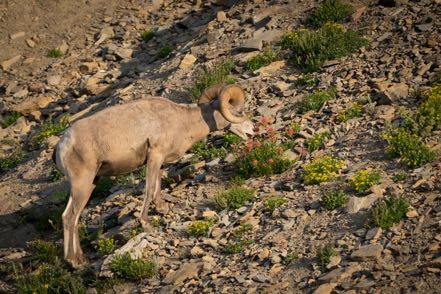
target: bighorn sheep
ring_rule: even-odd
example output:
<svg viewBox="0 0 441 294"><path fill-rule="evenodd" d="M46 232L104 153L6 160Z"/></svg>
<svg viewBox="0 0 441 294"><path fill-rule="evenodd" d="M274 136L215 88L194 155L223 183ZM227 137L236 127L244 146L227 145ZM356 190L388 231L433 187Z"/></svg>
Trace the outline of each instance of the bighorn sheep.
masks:
<svg viewBox="0 0 441 294"><path fill-rule="evenodd" d="M160 197L160 169L162 164L176 161L196 142L204 138L212 131L229 127L235 133L244 139L253 132L252 124L244 113L245 93L238 85L217 85L206 90L201 96L197 106L193 105L176 104L165 98L153 97L111 107L74 123L65 133L54 150L54 159L58 167L68 178L70 185L70 197L66 208L62 216L64 229L64 256L75 268L79 268L86 262L80 244L78 229L79 218L95 186L98 176L118 175L130 172L145 164L147 171L145 196L141 212L141 219L147 221L148 208L152 200L157 208L163 208L167 205Z"/></svg>

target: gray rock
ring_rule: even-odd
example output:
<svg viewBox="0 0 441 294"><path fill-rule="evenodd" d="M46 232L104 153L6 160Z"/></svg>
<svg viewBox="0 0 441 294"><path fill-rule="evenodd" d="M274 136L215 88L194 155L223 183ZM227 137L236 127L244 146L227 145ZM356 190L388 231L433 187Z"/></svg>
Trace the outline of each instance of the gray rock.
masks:
<svg viewBox="0 0 441 294"><path fill-rule="evenodd" d="M362 246L357 250L355 251L351 254L351 258L355 260L362 261L379 259L383 250L383 246L380 244L372 244L368 245Z"/></svg>
<svg viewBox="0 0 441 294"><path fill-rule="evenodd" d="M190 279L197 276L200 268L201 268L202 264L203 263L190 262L192 263L187 263L183 265L176 271L169 272L163 281L163 283L176 285L180 284L186 280Z"/></svg>
<svg viewBox="0 0 441 294"><path fill-rule="evenodd" d="M380 197L374 194L369 194L369 195L362 197L358 197L354 196L350 197L348 202L347 205L347 211L350 213L356 213L361 210L370 208Z"/></svg>
<svg viewBox="0 0 441 294"><path fill-rule="evenodd" d="M248 39L244 41L240 47L241 50L246 51L254 51L258 50L258 51L262 50L263 44L262 40L260 39L256 39L252 38L254 39Z"/></svg>

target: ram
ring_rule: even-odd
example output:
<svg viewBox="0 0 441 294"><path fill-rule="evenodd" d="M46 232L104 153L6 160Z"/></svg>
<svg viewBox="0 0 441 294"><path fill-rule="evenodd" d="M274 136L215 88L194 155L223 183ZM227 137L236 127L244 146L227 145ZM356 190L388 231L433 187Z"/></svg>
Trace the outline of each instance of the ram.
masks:
<svg viewBox="0 0 441 294"><path fill-rule="evenodd" d="M118 175L128 173L146 164L146 188L140 219L147 221L149 206L153 199L157 211L166 210L167 204L161 198L160 184L162 164L176 161L196 142L204 138L212 131L227 128L244 139L253 134L253 125L244 113L245 101L245 94L241 87L234 85L216 85L206 90L200 97L197 105L176 104L167 99L158 97L136 100L126 104L111 107L76 122L66 131L54 150L54 159L58 167L68 178L70 185L70 197L66 208L62 216L64 231L64 258L77 269L86 262L80 244L78 226L80 216L100 176Z"/></svg>

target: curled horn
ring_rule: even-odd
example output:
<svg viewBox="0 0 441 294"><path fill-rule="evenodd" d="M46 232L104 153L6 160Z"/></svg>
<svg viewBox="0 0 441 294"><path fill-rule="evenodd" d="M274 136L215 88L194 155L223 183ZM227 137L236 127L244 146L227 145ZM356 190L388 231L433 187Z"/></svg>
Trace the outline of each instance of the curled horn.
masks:
<svg viewBox="0 0 441 294"><path fill-rule="evenodd" d="M218 98L221 93L222 89L223 91L224 85L222 84L218 84L220 85L215 85L210 87L205 90L199 98L198 101L198 105L208 103L217 98Z"/></svg>
<svg viewBox="0 0 441 294"><path fill-rule="evenodd" d="M245 94L244 90L240 87L236 85L230 85L222 88L222 89L219 95L219 109L222 114L226 119L232 123L241 123L247 119L247 115L238 116L234 115L231 111L231 106L241 108L243 109L245 102Z"/></svg>

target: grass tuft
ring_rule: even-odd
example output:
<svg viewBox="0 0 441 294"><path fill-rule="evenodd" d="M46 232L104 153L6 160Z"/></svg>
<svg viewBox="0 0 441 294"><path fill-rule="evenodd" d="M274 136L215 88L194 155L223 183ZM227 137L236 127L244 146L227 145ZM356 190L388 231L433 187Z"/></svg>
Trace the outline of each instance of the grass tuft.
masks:
<svg viewBox="0 0 441 294"><path fill-rule="evenodd" d="M192 101L196 102L203 92L203 91L211 86L222 83L227 84L232 84L236 80L228 76L234 67L234 63L232 59L227 59L213 65L213 67L202 71L196 76L194 85L191 87L190 92L192 97Z"/></svg>
<svg viewBox="0 0 441 294"><path fill-rule="evenodd" d="M112 187L113 186L113 182L111 178L109 177L103 176L105 177L100 177L93 192L92 193L92 197L101 198L108 196Z"/></svg>
<svg viewBox="0 0 441 294"><path fill-rule="evenodd" d="M155 32L151 30L149 31L144 31L141 33L141 37L142 41L146 43L152 39L155 35Z"/></svg>
<svg viewBox="0 0 441 294"><path fill-rule="evenodd" d="M381 201L377 203L373 210L373 216L374 224L378 227L385 229L390 228L394 224L399 222L405 218L407 212L409 207L409 203L405 200L401 198L390 198Z"/></svg>
<svg viewBox="0 0 441 294"><path fill-rule="evenodd" d="M171 44L166 44L161 48L157 54L157 57L161 59L168 57L172 52L174 50L174 46Z"/></svg>
<svg viewBox="0 0 441 294"><path fill-rule="evenodd" d="M48 52L47 57L54 58L59 58L63 56L63 54L60 49L56 48L52 49Z"/></svg>
<svg viewBox="0 0 441 294"><path fill-rule="evenodd" d="M215 205L220 209L225 209L230 210L237 209L241 207L246 203L252 201L254 197L255 190L239 186L233 186L231 188L219 193L215 196L214 201Z"/></svg>
<svg viewBox="0 0 441 294"><path fill-rule="evenodd" d="M307 20L307 23L312 26L317 28L329 22L341 22L352 13L354 9L351 5L342 3L338 0L326 0L321 3L320 7L313 10L310 14Z"/></svg>
<svg viewBox="0 0 441 294"><path fill-rule="evenodd" d="M337 117L337 119L341 122L345 122L349 120L354 118L359 117L362 115L362 108L359 104L355 102L349 107L340 113Z"/></svg>
<svg viewBox="0 0 441 294"><path fill-rule="evenodd" d="M268 49L263 52L253 57L246 61L245 68L246 71L254 71L264 66L266 66L277 60L277 53L275 52L271 49Z"/></svg>
<svg viewBox="0 0 441 294"><path fill-rule="evenodd" d="M342 25L333 23L327 23L316 31L306 29L302 29L295 31L286 33L281 40L281 44L282 48L291 50L292 54L292 59L295 65L308 71L316 71L325 61L340 58L353 52L357 49L367 44L367 40L359 36L357 32L345 29Z"/></svg>
<svg viewBox="0 0 441 294"><path fill-rule="evenodd" d="M48 138L52 136L57 135L61 133L66 129L69 127L69 123L68 118L67 116L62 116L64 117L60 118L59 122L54 124L50 122L47 122L42 125L38 133L32 138L32 142L35 146L39 146Z"/></svg>
<svg viewBox="0 0 441 294"><path fill-rule="evenodd" d="M144 259L140 258L136 259L132 258L129 252L127 252L121 255L116 255L114 259L111 262L110 266L112 273L118 278L125 279L133 281L139 281L146 278L150 278L158 274L158 266L153 260L149 259Z"/></svg>
<svg viewBox="0 0 441 294"><path fill-rule="evenodd" d="M319 149L330 137L330 133L328 132L322 132L324 133L317 134L313 137L306 140L306 145L309 152L311 153Z"/></svg>
<svg viewBox="0 0 441 294"><path fill-rule="evenodd" d="M102 239L99 239L97 243L97 251L102 255L108 255L112 253L115 249L116 245L114 238L106 238Z"/></svg>
<svg viewBox="0 0 441 294"><path fill-rule="evenodd" d="M16 146L13 151L13 152L8 155L4 157L0 158L0 171L5 171L16 167L23 159L23 153L22 149L18 146Z"/></svg>
<svg viewBox="0 0 441 294"><path fill-rule="evenodd" d="M33 254L33 257L36 261L41 262L52 263L56 262L57 259L61 252L60 248L57 247L55 243L42 240L37 240L30 243L31 250Z"/></svg>
<svg viewBox="0 0 441 294"><path fill-rule="evenodd" d="M330 261L331 257L338 255L334 248L331 244L328 244L323 247L319 249L317 253L317 257L321 266L326 266Z"/></svg>
<svg viewBox="0 0 441 294"><path fill-rule="evenodd" d="M266 200L264 204L266 210L270 212L270 213L274 212L274 210L278 208L287 202L287 200L279 196L273 196Z"/></svg>
<svg viewBox="0 0 441 294"><path fill-rule="evenodd" d="M321 201L321 205L328 210L333 210L341 207L344 206L347 201L347 199L346 195L343 191L339 190L332 190L324 192Z"/></svg>
<svg viewBox="0 0 441 294"><path fill-rule="evenodd" d="M22 116L21 113L13 111L7 115L0 124L2 128L6 128L13 124Z"/></svg>
<svg viewBox="0 0 441 294"><path fill-rule="evenodd" d="M324 105L326 101L334 99L336 95L336 90L334 89L331 89L327 90L319 90L315 92L304 97L302 101L298 104L300 113L305 113L312 110L314 111L318 111Z"/></svg>

